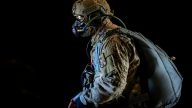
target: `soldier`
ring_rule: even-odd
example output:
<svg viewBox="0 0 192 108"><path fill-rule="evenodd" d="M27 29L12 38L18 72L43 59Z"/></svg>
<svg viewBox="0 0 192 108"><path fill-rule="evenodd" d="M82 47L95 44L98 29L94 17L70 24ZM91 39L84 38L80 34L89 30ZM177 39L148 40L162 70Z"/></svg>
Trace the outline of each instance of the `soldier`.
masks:
<svg viewBox="0 0 192 108"><path fill-rule="evenodd" d="M140 58L139 56L133 40L130 38L119 33L115 33L111 32L120 28L126 28L116 24L110 19L115 17L111 11L110 7L106 0L77 0L73 5L72 12L76 20L72 27L72 30L75 36L80 37L89 37L90 35L91 41L90 39L92 48L90 52L91 61L86 67L82 74L82 78L83 88L76 96L72 98L67 108L145 108L147 104L147 98L142 99L137 97L142 95L143 91L141 85L141 81L138 75L138 68L140 64ZM113 36L106 37L106 35L111 35Z"/></svg>

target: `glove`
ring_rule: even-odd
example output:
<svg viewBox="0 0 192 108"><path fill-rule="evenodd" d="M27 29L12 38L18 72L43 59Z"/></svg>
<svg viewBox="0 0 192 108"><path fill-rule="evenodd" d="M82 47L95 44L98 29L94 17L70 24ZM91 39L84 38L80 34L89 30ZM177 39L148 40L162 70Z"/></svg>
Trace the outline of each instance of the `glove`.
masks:
<svg viewBox="0 0 192 108"><path fill-rule="evenodd" d="M74 100L72 98L68 106L68 108L77 108L77 106Z"/></svg>
<svg viewBox="0 0 192 108"><path fill-rule="evenodd" d="M80 94L81 93L77 94L74 98L72 98L68 106L68 108L90 108L86 106L88 105L84 105L81 101L79 96ZM91 106L91 108L92 108L92 107Z"/></svg>

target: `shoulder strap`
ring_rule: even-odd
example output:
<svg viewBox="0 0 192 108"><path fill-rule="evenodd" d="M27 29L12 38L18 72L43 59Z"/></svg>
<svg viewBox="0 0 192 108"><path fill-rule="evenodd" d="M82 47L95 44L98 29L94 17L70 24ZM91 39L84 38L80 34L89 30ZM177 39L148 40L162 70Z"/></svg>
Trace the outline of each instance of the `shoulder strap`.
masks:
<svg viewBox="0 0 192 108"><path fill-rule="evenodd" d="M120 34L124 33L120 31L120 28L116 28L118 29L113 29L106 32L106 34L101 38L101 42L102 41L106 40L106 38L111 36L115 34Z"/></svg>

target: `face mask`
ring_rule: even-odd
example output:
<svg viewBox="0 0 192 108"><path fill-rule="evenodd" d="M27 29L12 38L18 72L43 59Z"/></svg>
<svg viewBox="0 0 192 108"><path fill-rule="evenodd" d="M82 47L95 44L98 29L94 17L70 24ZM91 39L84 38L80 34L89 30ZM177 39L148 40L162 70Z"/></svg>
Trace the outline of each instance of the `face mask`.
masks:
<svg viewBox="0 0 192 108"><path fill-rule="evenodd" d="M88 37L92 35L92 28L87 26L86 24L77 20L76 20L72 26L72 30L73 34L77 37Z"/></svg>

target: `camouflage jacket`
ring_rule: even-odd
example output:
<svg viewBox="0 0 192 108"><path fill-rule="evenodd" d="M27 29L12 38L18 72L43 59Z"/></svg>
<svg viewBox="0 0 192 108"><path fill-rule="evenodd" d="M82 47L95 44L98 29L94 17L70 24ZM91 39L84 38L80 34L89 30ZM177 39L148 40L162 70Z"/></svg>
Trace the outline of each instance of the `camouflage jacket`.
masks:
<svg viewBox="0 0 192 108"><path fill-rule="evenodd" d="M100 107L98 106L110 103L109 104L115 100L118 100L118 98L123 97L126 99L130 99L131 97L139 95L141 92L141 87L139 81L138 83L139 79L135 82L134 83L129 91L130 92L126 92L131 84L131 81L136 78L137 69L140 64L140 59L136 50L136 48L132 39L128 37L121 34L113 34L113 36L107 37L107 38L103 40L103 38L106 34L108 30L104 32L101 32L97 35L93 36L91 41L92 45L92 49L90 53L91 57L91 60L94 67L94 73L95 73L94 77L93 86L89 88L84 90L78 94L78 96L83 104L86 105L90 103L93 103L95 107ZM126 104L130 104L128 103L126 102Z"/></svg>

